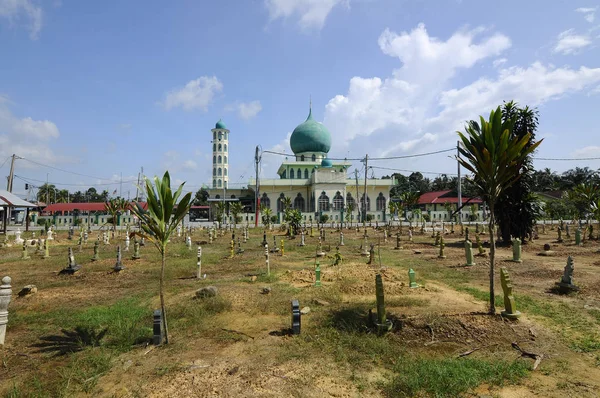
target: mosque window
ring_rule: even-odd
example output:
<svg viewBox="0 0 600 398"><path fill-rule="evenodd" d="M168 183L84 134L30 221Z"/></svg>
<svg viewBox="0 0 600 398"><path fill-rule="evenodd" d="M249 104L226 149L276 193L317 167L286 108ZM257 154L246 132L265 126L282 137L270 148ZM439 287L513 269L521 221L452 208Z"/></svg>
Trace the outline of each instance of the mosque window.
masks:
<svg viewBox="0 0 600 398"><path fill-rule="evenodd" d="M224 176L228 176L227 168L224 168Z"/></svg>
<svg viewBox="0 0 600 398"><path fill-rule="evenodd" d="M216 188L217 182L216 184L216 179L213 179L213 188Z"/></svg>
<svg viewBox="0 0 600 398"><path fill-rule="evenodd" d="M312 156L312 161L315 162L316 160L316 156L314 153Z"/></svg>
<svg viewBox="0 0 600 398"><path fill-rule="evenodd" d="M260 198L261 207L270 208L270 200L265 192L264 194L263 192L261 199Z"/></svg>
<svg viewBox="0 0 600 398"><path fill-rule="evenodd" d="M218 168L218 173L217 174L218 176L222 176L222 169L220 168Z"/></svg>
<svg viewBox="0 0 600 398"><path fill-rule="evenodd" d="M223 137L223 133L222 132L218 132L218 138L220 141Z"/></svg>
<svg viewBox="0 0 600 398"><path fill-rule="evenodd" d="M384 195L380 192L376 200L376 210L378 211L382 211L386 209L386 199Z"/></svg>
<svg viewBox="0 0 600 398"><path fill-rule="evenodd" d="M218 193L215 197L215 199L220 199L220 195Z"/></svg>
<svg viewBox="0 0 600 398"><path fill-rule="evenodd" d="M231 199L235 199L237 197L235 195L231 195Z"/></svg>
<svg viewBox="0 0 600 398"><path fill-rule="evenodd" d="M221 164L222 162L222 158L219 154L218 159L218 163Z"/></svg>
<svg viewBox="0 0 600 398"><path fill-rule="evenodd" d="M224 144L224 150L226 153L227 149L227 144Z"/></svg>
<svg viewBox="0 0 600 398"><path fill-rule="evenodd" d="M297 177L298 179L302 178L302 174L301 169L298 169L297 172Z"/></svg>
<svg viewBox="0 0 600 398"><path fill-rule="evenodd" d="M309 177L308 169L305 169L304 174L304 178L306 179L310 178Z"/></svg>
<svg viewBox="0 0 600 398"><path fill-rule="evenodd" d="M224 164L227 164L228 160L227 161L227 156L224 156Z"/></svg>
<svg viewBox="0 0 600 398"><path fill-rule="evenodd" d="M366 200L366 210L365 207L365 195L363 194L361 198L361 210L365 211L369 211L371 210L370 205L370 199L367 195Z"/></svg>
<svg viewBox="0 0 600 398"><path fill-rule="evenodd" d="M216 164L217 162L216 156L213 156L213 164Z"/></svg>
<svg viewBox="0 0 600 398"><path fill-rule="evenodd" d="M301 193L298 193L296 198L294 200L294 209L296 209L302 212L304 211L305 201Z"/></svg>
<svg viewBox="0 0 600 398"><path fill-rule="evenodd" d="M334 197L333 200L333 210L340 210L342 209L344 205L344 201L343 197L339 191L338 191Z"/></svg>
<svg viewBox="0 0 600 398"><path fill-rule="evenodd" d="M217 137L217 136L216 132L213 132L213 139L216 139Z"/></svg>
<svg viewBox="0 0 600 398"><path fill-rule="evenodd" d="M277 210L278 212L282 212L284 211L285 197L284 193L281 193L278 199L277 204Z"/></svg>
<svg viewBox="0 0 600 398"><path fill-rule="evenodd" d="M216 144L213 144L213 152L216 152Z"/></svg>
<svg viewBox="0 0 600 398"><path fill-rule="evenodd" d="M220 179L218 179L218 186L219 188L222 187L222 180Z"/></svg>
<svg viewBox="0 0 600 398"><path fill-rule="evenodd" d="M302 154L300 159L303 163L305 160L305 156L303 155Z"/></svg>
<svg viewBox="0 0 600 398"><path fill-rule="evenodd" d="M213 168L213 176L216 176L216 172L217 172L216 168Z"/></svg>
<svg viewBox="0 0 600 398"><path fill-rule="evenodd" d="M290 179L294 179L295 178L295 174L294 169L291 169L290 172Z"/></svg>
<svg viewBox="0 0 600 398"><path fill-rule="evenodd" d="M222 146L220 143L218 146L218 151L222 151Z"/></svg>
<svg viewBox="0 0 600 398"><path fill-rule="evenodd" d="M282 180L283 179L286 179L286 171L284 170L281 175Z"/></svg>
<svg viewBox="0 0 600 398"><path fill-rule="evenodd" d="M320 196L318 200L318 205L319 211L329 211L329 198L326 194L325 191L323 191Z"/></svg>
<svg viewBox="0 0 600 398"><path fill-rule="evenodd" d="M355 201L350 192L348 192L346 196L347 209L348 208L352 207L355 208Z"/></svg>

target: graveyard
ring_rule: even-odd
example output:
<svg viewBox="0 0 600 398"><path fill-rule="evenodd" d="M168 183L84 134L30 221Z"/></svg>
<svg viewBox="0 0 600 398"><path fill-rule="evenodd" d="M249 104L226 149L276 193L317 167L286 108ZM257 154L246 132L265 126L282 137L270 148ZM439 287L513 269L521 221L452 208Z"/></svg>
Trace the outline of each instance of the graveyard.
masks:
<svg viewBox="0 0 600 398"><path fill-rule="evenodd" d="M165 305L169 331L169 344L155 327L154 311L160 308L158 290L161 256L152 243L128 236L125 231L91 231L85 240L81 231L56 230L41 246L30 232L22 234L27 250L11 240L0 251L3 284L0 295L12 288L0 375L0 391L4 397L44 396L173 397L200 396L396 397L401 396L499 396L592 397L600 395L600 239L580 234L572 224L569 238L555 225L537 224L538 238L521 245L496 249L496 315L488 315L489 267L487 226L454 226L403 227L371 224L341 227L330 223L321 228L307 225L297 237L289 236L285 228L188 229L171 236L165 270Z"/></svg>

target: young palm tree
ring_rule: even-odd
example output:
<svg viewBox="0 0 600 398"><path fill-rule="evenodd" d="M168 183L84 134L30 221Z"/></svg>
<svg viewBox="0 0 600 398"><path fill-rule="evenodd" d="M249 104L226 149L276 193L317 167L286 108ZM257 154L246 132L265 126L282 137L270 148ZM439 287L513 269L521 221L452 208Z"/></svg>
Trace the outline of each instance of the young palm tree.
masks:
<svg viewBox="0 0 600 398"><path fill-rule="evenodd" d="M488 227L490 238L490 314L495 313L494 292L494 269L495 251L494 228L495 223L494 210L495 205L502 192L519 178L519 171L528 154L534 151L543 140L525 148L531 138L530 133L520 137L511 137L513 122L509 120L503 122L500 107L490 113L488 122L481 116L479 125L476 121L470 121L465 128L465 134L458 132L462 146L458 149L461 156L457 159L462 166L473 173L473 182L483 200L487 202L490 212Z"/></svg>
<svg viewBox="0 0 600 398"><path fill-rule="evenodd" d="M236 227L238 216L242 213L243 209L242 203L238 202L234 202L230 204L230 211L233 217L234 223L234 228Z"/></svg>
<svg viewBox="0 0 600 398"><path fill-rule="evenodd" d="M164 300L164 273L166 262L167 245L171 236L176 229L177 226L188 212L191 205L191 198L192 192L188 193L180 199L184 183L180 185L177 191L173 193L171 190L169 174L167 170L161 180L154 176L154 187L150 179L145 178L145 188L148 206L148 210L144 210L138 201L131 211L141 220L141 232L137 233L154 244L161 254L161 260L160 284L159 291L164 330L165 344L168 344L168 328Z"/></svg>

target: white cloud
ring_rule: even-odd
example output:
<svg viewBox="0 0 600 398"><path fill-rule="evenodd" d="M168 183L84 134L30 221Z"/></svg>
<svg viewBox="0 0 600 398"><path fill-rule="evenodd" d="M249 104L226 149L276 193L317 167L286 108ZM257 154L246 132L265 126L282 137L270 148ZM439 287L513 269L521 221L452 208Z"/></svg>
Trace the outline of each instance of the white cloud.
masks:
<svg viewBox="0 0 600 398"><path fill-rule="evenodd" d="M587 146L576 150L571 153L571 156L578 158L585 157L598 157L600 153L600 146Z"/></svg>
<svg viewBox="0 0 600 398"><path fill-rule="evenodd" d="M182 167L183 169L192 171L197 169L198 165L197 164L194 160L186 160L185 162L184 160Z"/></svg>
<svg viewBox="0 0 600 398"><path fill-rule="evenodd" d="M493 67L497 68L503 65L507 62L507 59L505 58L500 58L493 61Z"/></svg>
<svg viewBox="0 0 600 398"><path fill-rule="evenodd" d="M166 170L173 174L180 172L187 172L194 171L198 169L198 165L196 161L190 159L186 160L182 160L182 156L177 150L168 150L163 154L161 162L161 167Z"/></svg>
<svg viewBox="0 0 600 398"><path fill-rule="evenodd" d="M25 18L28 22L28 28L30 32L30 38L33 40L37 39L42 26L43 13L41 7L36 6L29 0L0 0L0 17L3 17L8 20L11 25L17 22L21 18Z"/></svg>
<svg viewBox="0 0 600 398"><path fill-rule="evenodd" d="M262 109L262 105L261 105L260 101L257 100L246 103L242 102L237 102L233 104L226 106L225 111L235 111L239 117L245 120L248 120L255 117Z"/></svg>
<svg viewBox="0 0 600 398"><path fill-rule="evenodd" d="M597 7L580 7L582 8L577 8L575 11L583 14L585 20L591 23L594 22L595 18L595 12L597 9Z"/></svg>
<svg viewBox="0 0 600 398"><path fill-rule="evenodd" d="M559 33L557 43L553 50L555 52L565 54L570 54L575 53L580 50L588 46L593 42L590 36L586 34L581 35L575 33L574 29L570 29Z"/></svg>
<svg viewBox="0 0 600 398"><path fill-rule="evenodd" d="M600 68L590 68L583 66L577 69L566 67L556 67L535 62L528 66L516 66L499 69L495 76L480 77L471 82L454 88L450 86L453 76L461 70L471 68L480 60L496 56L511 44L509 39L497 34L474 43L473 38L483 30L456 33L447 40L443 41L429 37L423 27L419 26L411 32L398 35L385 31L379 41L383 52L398 57L403 63L400 68L392 71L390 77L352 77L347 93L334 96L326 105L324 124L331 130L334 156L344 155L348 151L362 154L366 152L374 156L394 156L406 153L416 153L445 148L456 143L455 130L463 130L465 121L484 115L503 101L513 99L523 105L536 106L561 97L593 88L600 84ZM434 167L454 167L447 161L439 161ZM428 161L422 158L405 160L407 163ZM426 170L429 165L421 162L422 167Z"/></svg>
<svg viewBox="0 0 600 398"><path fill-rule="evenodd" d="M262 156L260 164L260 168L259 172L261 177L268 176L273 176L284 158L280 155L266 153L260 156ZM293 132L288 132L285 139L284 139L277 144L265 150L280 153L290 153L290 159L294 157L294 155L290 150L290 139Z"/></svg>
<svg viewBox="0 0 600 398"><path fill-rule="evenodd" d="M166 94L163 106L168 110L179 106L188 111L196 109L206 111L208 106L212 101L215 95L223 90L223 85L216 76L209 77L203 76L197 79L189 81L184 87L175 89Z"/></svg>
<svg viewBox="0 0 600 398"><path fill-rule="evenodd" d="M333 8L341 4L348 4L350 0L265 0L265 5L268 11L271 20L275 20L280 18L285 19L293 16L298 18L298 22L301 28L306 30L313 29L321 29L323 26L327 17Z"/></svg>
<svg viewBox="0 0 600 398"><path fill-rule="evenodd" d="M59 130L55 123L48 120L35 120L30 117L20 118L14 115L9 108L10 101L5 97L0 97L0 158L14 154L40 162L45 163L53 163L57 161L57 157L50 148L50 144L60 136Z"/></svg>
<svg viewBox="0 0 600 398"><path fill-rule="evenodd" d="M497 56L511 45L510 39L502 34L493 34L476 41L477 36L483 33L484 29L464 30L458 31L445 41L429 36L423 24L419 24L414 30L397 34L387 29L380 36L379 45L383 53L399 58L402 63L402 67L393 71L392 76L384 79L377 77L372 78L352 77L347 95L338 95L331 99L326 106L324 123L331 129L335 141L346 145L357 136L368 136L379 130L392 128L395 132L408 135L421 133L422 122L430 111L438 95L458 70L470 68L478 62L488 57Z"/></svg>

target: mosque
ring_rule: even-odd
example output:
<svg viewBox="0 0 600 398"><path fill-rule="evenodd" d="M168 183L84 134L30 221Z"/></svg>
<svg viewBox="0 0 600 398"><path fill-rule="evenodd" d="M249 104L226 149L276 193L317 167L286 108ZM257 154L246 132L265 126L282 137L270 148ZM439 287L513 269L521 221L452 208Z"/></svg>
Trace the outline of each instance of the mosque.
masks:
<svg viewBox="0 0 600 398"><path fill-rule="evenodd" d="M284 205L283 199L289 196L293 208L300 210L305 222L316 221L326 216L329 221L344 221L348 208L352 208L351 221L359 220L358 211L364 209L365 191L365 183L364 176L349 175L350 162L346 160L336 160L327 158L332 144L330 133L326 127L312 117L312 110L310 110L307 119L295 128L290 138L290 146L293 153L293 160L286 157L277 170L278 178L259 179L258 196L260 206L270 208L274 216L281 222ZM212 130L213 142L213 175L212 188L208 190L212 211L216 202L223 201L241 201L244 207L243 222L255 223L255 192L256 182L254 178L249 181L247 189L228 189L228 158L229 130L220 119ZM367 218L376 221L386 221L389 217L388 203L391 189L394 183L393 179L382 179L368 178L366 182L366 210Z"/></svg>

